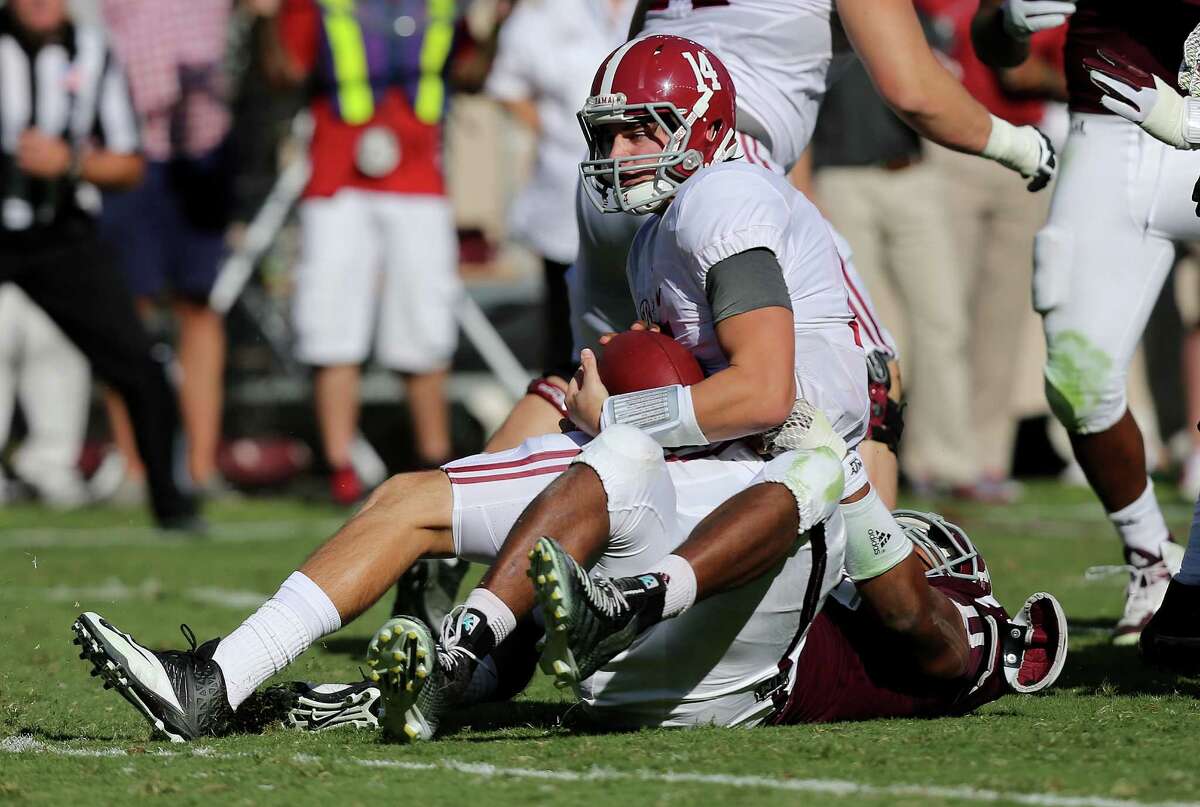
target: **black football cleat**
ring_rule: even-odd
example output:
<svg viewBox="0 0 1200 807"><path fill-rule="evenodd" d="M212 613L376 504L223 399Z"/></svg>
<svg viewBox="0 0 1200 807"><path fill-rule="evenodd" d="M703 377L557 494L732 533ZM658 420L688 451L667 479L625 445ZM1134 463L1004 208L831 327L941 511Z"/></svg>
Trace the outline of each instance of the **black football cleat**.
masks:
<svg viewBox="0 0 1200 807"><path fill-rule="evenodd" d="M1184 584L1173 578L1168 586L1161 605L1142 630L1139 645L1142 656L1149 663L1186 674L1194 675L1200 673L1200 586Z"/></svg>
<svg viewBox="0 0 1200 807"><path fill-rule="evenodd" d="M188 651L151 651L95 613L88 612L79 616L72 627L81 650L80 658L93 663L92 675L103 678L105 688L116 689L158 732L174 742L182 742L204 736L220 736L233 731L235 714L228 702L222 671L212 659L219 640L213 639L197 647L194 634L187 625L180 626L191 647Z"/></svg>
<svg viewBox="0 0 1200 807"><path fill-rule="evenodd" d="M442 639L435 640L426 625L414 617L396 617L383 624L369 643L367 657L370 680L378 684L383 696L383 712L381 724L386 738L407 743L434 739L444 715L462 703L478 662L474 655L454 642L458 620L465 610L461 606L449 614L443 624Z"/></svg>
<svg viewBox="0 0 1200 807"><path fill-rule="evenodd" d="M271 702L282 704L282 721L286 727L315 732L344 727L377 729L382 712L382 693L379 685L370 681L360 681L355 683L337 683L317 684L294 682L269 687L262 695Z"/></svg>
<svg viewBox="0 0 1200 807"><path fill-rule="evenodd" d="M553 676L557 687L578 689L579 684L632 644L642 631L661 620L663 607L663 586L657 575L619 578L592 577L553 539L544 537L539 539L529 554L530 566L527 573L533 584L537 602L541 607L545 621L546 641L541 663L544 672Z"/></svg>

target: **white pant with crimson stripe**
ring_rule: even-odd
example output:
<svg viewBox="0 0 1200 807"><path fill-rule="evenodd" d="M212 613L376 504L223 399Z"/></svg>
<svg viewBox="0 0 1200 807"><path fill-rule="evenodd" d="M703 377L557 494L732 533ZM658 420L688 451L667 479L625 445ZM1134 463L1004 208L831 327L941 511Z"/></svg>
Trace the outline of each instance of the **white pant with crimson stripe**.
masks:
<svg viewBox="0 0 1200 807"><path fill-rule="evenodd" d="M707 598L680 616L653 627L582 686L585 704L606 724L623 726L754 725L772 713L771 692L787 692L806 629L828 592L840 579L845 539L844 523L836 511L819 535L797 547L778 572L736 590ZM793 451L768 463L738 441L716 451L665 457L656 442L630 427L614 426L590 443L582 433L544 435L530 439L515 449L461 459L442 467L453 485L452 531L456 555L489 564L525 507L573 462L582 462L595 469L605 487L612 537L592 571L613 577L642 574L682 543L698 522L728 498L790 463ZM850 453L846 468L850 484L862 485L861 472L851 473L856 454Z"/></svg>

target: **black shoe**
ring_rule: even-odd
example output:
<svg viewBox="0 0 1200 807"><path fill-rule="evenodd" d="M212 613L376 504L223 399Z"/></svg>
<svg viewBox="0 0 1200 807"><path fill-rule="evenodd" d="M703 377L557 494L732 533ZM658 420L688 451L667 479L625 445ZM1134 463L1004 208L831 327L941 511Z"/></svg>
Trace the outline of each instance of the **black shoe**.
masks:
<svg viewBox="0 0 1200 807"><path fill-rule="evenodd" d="M1194 675L1200 672L1200 586L1184 584L1173 578L1168 586L1161 605L1142 630L1140 638L1140 648L1143 658L1149 663L1169 668L1177 672Z"/></svg>
<svg viewBox="0 0 1200 807"><path fill-rule="evenodd" d="M408 615L418 618L427 625L437 626L442 624L446 616L454 607L460 586L471 564L460 559L420 560L398 580L395 598L391 613L393 617Z"/></svg>
<svg viewBox="0 0 1200 807"><path fill-rule="evenodd" d="M269 687L262 694L264 699L278 706L279 718L285 726L313 732L348 726L359 728L378 728L382 709L382 693L379 685L370 681L361 681L348 684L339 683L317 684L294 682Z"/></svg>
<svg viewBox="0 0 1200 807"><path fill-rule="evenodd" d="M630 645L641 632L662 619L665 587L659 575L653 574L623 578L592 577L553 539L542 537L531 551L528 575L533 582L536 600L542 609L546 625L546 643L541 662L543 671L554 677L556 686L575 688Z"/></svg>
<svg viewBox="0 0 1200 807"><path fill-rule="evenodd" d="M233 731L235 714L228 701L222 672L212 658L220 639L213 639L197 647L194 634L188 626L182 625L181 630L191 646L189 651L151 651L94 613L88 612L81 615L72 626L76 636L75 643L81 647L80 658L91 661L94 667L92 674L103 677L105 688L114 688L142 714L156 730L175 743L203 736L219 736Z"/></svg>
<svg viewBox="0 0 1200 807"><path fill-rule="evenodd" d="M474 654L453 642L464 609L449 614L443 626L442 639L435 641L427 627L413 617L394 617L378 630L369 645L367 657L371 680L379 684L384 698L382 726L388 738L407 743L434 738L445 713L460 704L466 694L478 662Z"/></svg>

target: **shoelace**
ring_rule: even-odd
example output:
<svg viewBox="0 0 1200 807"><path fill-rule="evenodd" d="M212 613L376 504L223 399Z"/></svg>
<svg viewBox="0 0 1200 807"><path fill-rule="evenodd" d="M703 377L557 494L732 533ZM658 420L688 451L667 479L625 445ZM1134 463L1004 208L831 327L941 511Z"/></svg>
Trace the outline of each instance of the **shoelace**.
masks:
<svg viewBox="0 0 1200 807"><path fill-rule="evenodd" d="M194 632L187 623L181 623L180 628L181 632L190 645L189 653L196 651L198 644Z"/></svg>
<svg viewBox="0 0 1200 807"><path fill-rule="evenodd" d="M462 633L460 619L466 608L463 603L454 607L443 621L439 638L435 646L439 663L448 672L466 659L477 661L476 656L466 648L459 646L459 639Z"/></svg>
<svg viewBox="0 0 1200 807"><path fill-rule="evenodd" d="M588 592L589 599L608 619L614 619L630 610L629 602L626 595L605 578L593 578L585 573L577 572L583 579Z"/></svg>

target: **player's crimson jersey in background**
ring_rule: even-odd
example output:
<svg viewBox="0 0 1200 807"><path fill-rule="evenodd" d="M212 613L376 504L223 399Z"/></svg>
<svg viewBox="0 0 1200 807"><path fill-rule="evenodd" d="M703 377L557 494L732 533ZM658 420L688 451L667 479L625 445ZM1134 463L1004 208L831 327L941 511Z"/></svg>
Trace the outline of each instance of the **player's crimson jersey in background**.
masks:
<svg viewBox="0 0 1200 807"><path fill-rule="evenodd" d="M795 683L791 694L770 723L783 724L847 721L895 717L963 715L1009 692L1000 657L1000 634L1009 616L990 595L977 599L982 594L977 585L942 577L930 579L930 583L961 607L975 611L968 619L968 631L971 636L970 673L961 686L948 685L930 686L898 671L897 653L883 645L877 622L829 597L809 630L799 661ZM990 616L999 631L994 634L984 620Z"/></svg>
<svg viewBox="0 0 1200 807"><path fill-rule="evenodd" d="M1111 114L1100 104L1101 92L1090 80L1082 62L1085 57L1096 55L1097 49L1104 48L1124 55L1134 64L1156 75L1172 87L1176 86L1178 68L1182 60L1184 38L1200 23L1200 0L1088 0L1081 3L1070 19L1065 50L1065 60L1070 110L1078 112Z"/></svg>
<svg viewBox="0 0 1200 807"><path fill-rule="evenodd" d="M796 161L810 141L821 99L835 76L836 62L855 57L833 19L833 0L673 0L651 4L642 33L672 34L693 40L712 50L729 70L737 89L738 129L764 141L775 161L787 167ZM747 115L762 126L761 133L747 119Z"/></svg>

